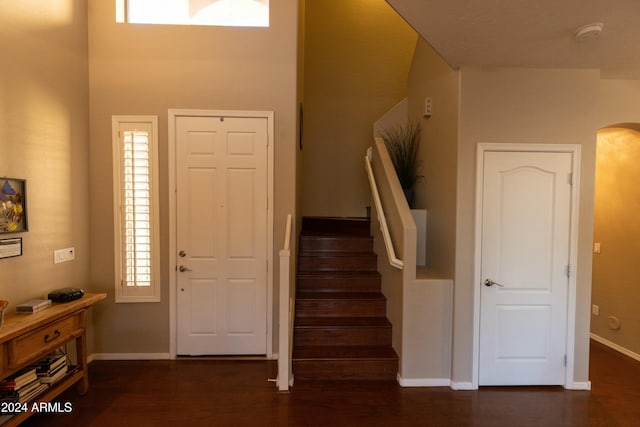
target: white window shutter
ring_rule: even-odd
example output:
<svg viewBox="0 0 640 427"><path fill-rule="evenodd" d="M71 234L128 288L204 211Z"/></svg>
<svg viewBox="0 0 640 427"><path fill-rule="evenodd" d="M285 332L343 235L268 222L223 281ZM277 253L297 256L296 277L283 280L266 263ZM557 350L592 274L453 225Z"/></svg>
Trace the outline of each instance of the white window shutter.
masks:
<svg viewBox="0 0 640 427"><path fill-rule="evenodd" d="M113 116L114 164L114 201L116 297L116 302L140 302L159 301L159 270L157 205L158 201L157 146L157 117L135 117Z"/></svg>

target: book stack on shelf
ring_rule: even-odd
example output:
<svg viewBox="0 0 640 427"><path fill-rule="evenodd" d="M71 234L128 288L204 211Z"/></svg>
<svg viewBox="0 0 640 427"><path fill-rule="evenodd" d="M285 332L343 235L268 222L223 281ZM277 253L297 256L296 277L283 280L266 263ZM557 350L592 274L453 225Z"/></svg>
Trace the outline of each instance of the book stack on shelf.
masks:
<svg viewBox="0 0 640 427"><path fill-rule="evenodd" d="M48 299L33 299L17 305L16 308L16 313L35 313L46 309L51 306L52 301Z"/></svg>
<svg viewBox="0 0 640 427"><path fill-rule="evenodd" d="M19 372L0 382L0 401L15 402L26 403L48 387L48 385L41 382L36 373L36 367L29 367Z"/></svg>
<svg viewBox="0 0 640 427"><path fill-rule="evenodd" d="M61 352L56 352L42 359L35 364L36 373L42 384L53 384L64 376L67 372L68 367L66 355Z"/></svg>
<svg viewBox="0 0 640 427"><path fill-rule="evenodd" d="M54 383L63 377L67 372L68 367L66 355L59 351L40 360L35 364L23 369L0 382L0 402L15 402L24 403L31 400Z"/></svg>

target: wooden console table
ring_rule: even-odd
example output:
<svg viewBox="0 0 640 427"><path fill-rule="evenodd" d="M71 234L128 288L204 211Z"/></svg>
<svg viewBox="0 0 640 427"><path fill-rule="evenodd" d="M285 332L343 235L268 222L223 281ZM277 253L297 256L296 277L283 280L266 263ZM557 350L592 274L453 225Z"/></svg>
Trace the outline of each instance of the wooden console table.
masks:
<svg viewBox="0 0 640 427"><path fill-rule="evenodd" d="M39 402L47 402L52 400L68 388L77 383L79 392L83 394L87 392L89 386L87 366L86 333L86 317L88 309L95 303L107 297L105 293L94 294L86 293L83 297L77 300L65 303L54 303L51 307L36 313L30 314L6 313L4 325L0 330L0 379L5 378L37 361L72 340L76 340L76 350L77 366L70 366L68 374L38 395L35 400ZM18 414L7 420L2 426L15 426L33 414L29 410Z"/></svg>

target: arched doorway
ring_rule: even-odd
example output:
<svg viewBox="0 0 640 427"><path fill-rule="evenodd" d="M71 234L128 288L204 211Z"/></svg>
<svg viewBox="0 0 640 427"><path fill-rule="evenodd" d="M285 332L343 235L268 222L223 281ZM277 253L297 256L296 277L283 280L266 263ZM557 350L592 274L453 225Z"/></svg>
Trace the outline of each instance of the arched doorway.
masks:
<svg viewBox="0 0 640 427"><path fill-rule="evenodd" d="M597 145L594 211L594 242L592 292L591 334L593 339L636 359L640 360L640 269L640 217L640 124L625 123L603 128L598 132Z"/></svg>

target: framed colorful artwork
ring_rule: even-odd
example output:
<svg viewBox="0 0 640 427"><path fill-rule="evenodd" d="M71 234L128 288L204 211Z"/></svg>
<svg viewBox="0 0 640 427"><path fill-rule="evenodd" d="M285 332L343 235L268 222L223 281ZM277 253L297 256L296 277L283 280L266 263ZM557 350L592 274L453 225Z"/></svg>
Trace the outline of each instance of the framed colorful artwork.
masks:
<svg viewBox="0 0 640 427"><path fill-rule="evenodd" d="M26 194L26 180L13 178L1 177L0 180L0 233L13 233L24 232L28 230L27 221Z"/></svg>

